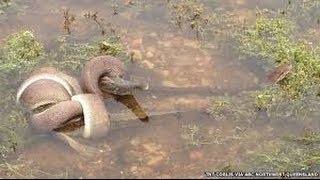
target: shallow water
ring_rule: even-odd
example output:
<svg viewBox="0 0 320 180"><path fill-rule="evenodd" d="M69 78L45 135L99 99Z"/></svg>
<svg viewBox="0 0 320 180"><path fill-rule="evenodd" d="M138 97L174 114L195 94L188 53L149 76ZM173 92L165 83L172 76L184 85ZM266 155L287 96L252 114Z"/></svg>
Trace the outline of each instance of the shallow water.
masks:
<svg viewBox="0 0 320 180"><path fill-rule="evenodd" d="M171 14L170 5L176 1L131 0L111 1L97 0L93 1L85 0L49 0L45 1L35 0L30 1L18 2L19 10L9 9L0 21L0 38L2 39L22 28L31 29L48 50L56 45L52 42L58 37L69 33L63 28L63 12L68 8L70 14L76 15L76 21L70 26L71 35L74 39L85 41L101 35L101 28L94 22L83 18L83 14L87 12L98 12L98 16L103 19L104 24L110 23L118 33L122 33L121 40L131 50L138 51L142 57L136 62L127 65L128 71L125 78L142 80L148 82L150 86L150 90L146 92L135 92L135 97L147 114L151 114L147 123L141 122L136 118L124 123L115 124L106 138L95 141L90 141L78 138L83 143L104 150L100 155L93 157L86 157L78 154L65 144L50 136L42 137L32 141L13 155L11 163L16 163L21 159L25 162L31 162L33 167L37 167L34 177L104 178L204 178L204 171L219 171L229 166L232 171L248 170L255 167L246 167L242 165L250 154L264 144L272 143L277 137L290 133L300 134L305 128L314 127L317 123L306 124L281 122L270 123L266 117L264 122L244 119L237 122L231 120L227 121L220 121L209 116L206 112L208 105L207 97L237 94L245 90L251 90L260 89L259 80L264 77L265 72L259 64L249 63L239 63L237 53L228 51L228 44L218 44L210 39L198 40L195 33L187 28L181 29L174 25ZM255 10L256 6L273 10L283 6L285 1L271 1L245 0L225 1L201 1L210 9L222 8L235 11L250 20L254 20L254 16L247 12ZM128 112L128 108L120 103L110 99L105 105L110 113ZM152 116L152 112L159 111L178 111L167 115ZM113 5L117 5L117 14L113 16L114 10ZM33 134L26 138L32 139L37 135Z"/></svg>

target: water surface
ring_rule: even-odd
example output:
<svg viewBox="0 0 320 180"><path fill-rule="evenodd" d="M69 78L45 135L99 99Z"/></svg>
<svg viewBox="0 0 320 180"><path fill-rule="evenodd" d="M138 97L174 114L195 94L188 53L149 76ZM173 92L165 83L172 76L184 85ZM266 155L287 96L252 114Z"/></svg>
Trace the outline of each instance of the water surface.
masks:
<svg viewBox="0 0 320 180"><path fill-rule="evenodd" d="M114 127L106 138L90 142L80 139L83 143L102 149L112 148L97 157L85 157L78 154L65 144L52 137L42 137L33 141L13 155L11 164L21 160L25 163L30 162L36 169L34 177L101 178L204 178L204 171L219 171L229 167L233 171L248 170L255 168L244 163L249 155L264 144L272 144L275 139L287 133L294 133L301 132L312 124L306 124L302 126L298 123L289 124L285 122L270 123L266 117L264 121L256 121L252 119L231 120L220 121L210 116L205 112L208 107L208 97L237 94L245 90L253 90L261 88L258 81L266 74L259 63L239 63L238 54L229 49L233 42L227 41L222 44L214 39L206 38L198 39L195 32L186 27L180 28L174 24L171 5L181 1L123 0L119 1L87 0L49 0L45 1L35 0L21 2L17 1L17 8L7 9L0 21L0 38L2 39L22 28L31 29L48 50L55 46L55 40L60 36L67 36L68 32L64 28L63 12L69 9L69 13L74 15L76 19L70 27L71 36L77 41L89 41L93 38L101 36L101 27L93 21L84 18L83 14L96 12L108 34L111 26L121 37L121 42L126 45L128 49L138 52L141 56L136 62L127 64L128 70L125 78L142 80L150 83L150 90L146 92L136 92L135 97L145 111L149 113L160 111L184 111L160 116L150 116L149 123L143 123L136 119ZM255 20L254 12L256 8L275 10L283 7L286 1L271 1L245 0L225 1L201 1L209 11L216 11L222 8L239 14L238 19L244 17L250 22ZM125 106L110 99L105 105L110 113L130 112ZM33 139L35 135L31 135L25 138ZM76 76L81 72L72 74Z"/></svg>

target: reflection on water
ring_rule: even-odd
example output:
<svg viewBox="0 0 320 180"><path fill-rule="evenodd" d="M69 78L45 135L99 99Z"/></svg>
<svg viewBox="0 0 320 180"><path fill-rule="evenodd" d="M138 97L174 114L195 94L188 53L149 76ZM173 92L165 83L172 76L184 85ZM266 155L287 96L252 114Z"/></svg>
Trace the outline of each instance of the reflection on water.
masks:
<svg viewBox="0 0 320 180"><path fill-rule="evenodd" d="M132 63L127 64L128 71L125 78L140 79L149 82L150 90L146 92L138 91L132 96L119 97L115 100L106 100L106 106L111 115L113 125L108 137L95 141L85 140L80 137L75 137L82 143L106 151L94 157L81 156L57 139L49 135L36 139L34 134L27 138L35 139L13 157L13 163L18 162L15 158L30 162L39 169L35 175L37 177L52 177L56 176L81 178L186 178L190 177L203 178L205 171L220 170L231 171L250 170L255 167L247 167L245 163L248 157L256 151L270 151L279 144L274 140L285 133L302 132L304 128L308 128L311 123L303 126L294 123L288 124L283 122L269 123L268 117L264 117L264 121L256 121L257 117L249 120L242 117L237 121L230 119L221 121L212 117L205 112L208 107L208 97L238 94L242 91L259 89L259 80L263 74L257 64L238 64L236 53L227 50L219 51L221 45L208 39L198 40L192 29L179 29L175 24L169 7L174 1L142 1L138 0L102 1L73 0L63 1L45 1L36 0L32 1L19 2L16 6L23 7L23 13L10 13L3 15L8 19L0 21L0 35L1 39L21 28L33 29L36 36L40 38L48 49L54 45L53 41L60 36L70 34L73 38L81 40L88 40L101 35L102 28L107 33L113 32L121 34L121 41L130 51L134 52ZM275 9L283 5L285 1L252 1L239 0L235 1L202 1L207 7L213 9L219 8L237 11L249 21L253 19L251 15L242 12L250 10L254 11L256 6L262 8ZM65 20L66 15L73 16L67 24L67 30ZM118 121L114 118L127 117L128 121ZM127 116L114 116L115 113L130 114ZM87 18L89 13L94 18ZM68 9L68 14L63 14Z"/></svg>

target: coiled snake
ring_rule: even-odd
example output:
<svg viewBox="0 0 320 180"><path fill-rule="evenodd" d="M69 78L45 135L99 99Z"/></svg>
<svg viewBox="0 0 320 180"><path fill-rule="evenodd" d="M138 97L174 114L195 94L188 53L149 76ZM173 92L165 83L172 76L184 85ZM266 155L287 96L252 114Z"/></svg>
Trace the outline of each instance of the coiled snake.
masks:
<svg viewBox="0 0 320 180"><path fill-rule="evenodd" d="M127 81L122 78L126 70L124 64L119 60L111 56L99 56L91 59L85 66L81 73L80 82L75 78L63 73L52 67L47 67L38 69L31 73L30 77L25 80L18 89L17 94L17 102L25 107L32 112L30 124L38 130L45 132L56 132L57 137L68 143L72 147L79 152L89 154L93 153L95 149L78 143L62 131L75 125L84 125L83 138L98 138L106 136L110 128L110 119L108 111L105 107L104 100L117 95L126 95L131 94L134 89L148 89L147 85L143 83L136 83ZM104 90L101 92L101 82L102 82Z"/></svg>
<svg viewBox="0 0 320 180"><path fill-rule="evenodd" d="M66 142L78 152L91 155L97 152L97 149L80 144L64 133L69 127L78 126L84 126L83 135L84 138L98 138L106 136L110 128L110 117L103 101L109 98L132 94L132 91L136 89L148 89L148 85L143 83L136 83L124 80L123 76L126 70L124 64L117 59L111 56L98 56L90 60L85 66L81 73L80 82L76 79L53 68L49 67L39 69L34 71L29 78L25 80L19 88L17 94L17 103L20 103L32 112L31 124L37 129L46 132L56 132L57 137ZM267 77L269 81L274 83L283 79L292 69L292 65L287 63L278 67ZM124 104L129 108L130 104Z"/></svg>

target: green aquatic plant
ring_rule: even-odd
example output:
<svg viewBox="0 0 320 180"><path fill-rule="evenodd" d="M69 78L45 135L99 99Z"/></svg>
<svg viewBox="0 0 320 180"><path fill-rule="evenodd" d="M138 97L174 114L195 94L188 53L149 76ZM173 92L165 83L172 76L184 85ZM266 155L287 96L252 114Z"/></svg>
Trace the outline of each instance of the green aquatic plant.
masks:
<svg viewBox="0 0 320 180"><path fill-rule="evenodd" d="M217 96L211 97L208 99L209 103L209 105L205 112L209 113L214 119L222 121L223 120L230 120L236 122L241 122L248 123L255 119L255 115L254 100L252 96L251 98L251 92L244 92L237 95L231 96Z"/></svg>
<svg viewBox="0 0 320 180"><path fill-rule="evenodd" d="M46 56L52 59L49 64L61 69L75 70L76 71L80 69L86 62L95 56L102 55L109 55L113 56L118 57L124 54L124 48L116 37L110 36L103 36L96 39L92 41L86 42L75 42L75 40L70 37L66 36L62 36L57 39L56 48L53 48Z"/></svg>
<svg viewBox="0 0 320 180"><path fill-rule="evenodd" d="M109 37L107 38L97 42L98 46L98 53L102 55L110 55L115 56L115 57L119 55L123 49L122 45L118 42L120 41L114 37Z"/></svg>
<svg viewBox="0 0 320 180"><path fill-rule="evenodd" d="M47 58L51 57L51 62L50 60L49 64L57 68L65 70L71 70L75 71L80 69L85 63L86 62L95 55L97 47L92 44L88 42L83 43L81 42L74 42L74 40L68 37L62 36L57 38L55 46L51 51L46 54Z"/></svg>
<svg viewBox="0 0 320 180"><path fill-rule="evenodd" d="M291 63L293 66L292 71L282 80L274 84L262 84L258 90L245 92L247 94L239 93L238 95L218 97L213 96L209 100L209 105L207 112L216 120L240 121L247 120L246 122L262 122L274 124L294 122L299 123L306 123L318 120L320 103L319 95L320 89L319 85L320 77L320 54L319 47L302 38L299 34L297 22L292 19L285 16L272 14L265 15L259 12L254 23L248 26L238 25L237 31L231 30L232 36L237 43L235 48L239 50L241 60L264 65L262 70L266 71L284 63ZM319 133L307 133L301 137L288 135L285 139L275 138L267 143L259 144L255 150L248 151L248 169L256 171L301 171L314 170L318 168L320 164L319 143ZM254 137L248 136L248 141Z"/></svg>
<svg viewBox="0 0 320 180"><path fill-rule="evenodd" d="M215 119L226 119L231 120L248 119L249 122L255 120L258 112L265 112L269 120L275 120L279 121L285 119L294 121L297 120L310 120L318 114L319 108L319 96L320 88L319 84L320 78L320 54L319 47L313 45L302 39L295 38L295 23L283 17L270 17L262 14L258 15L255 23L247 27L239 27L237 32L233 36L237 41L237 48L243 60L250 59L250 63L260 63L251 61L255 59L263 63L265 69L270 69L274 66L290 62L293 66L291 72L282 80L275 84L263 84L259 90L248 92L246 96L242 94L228 97L213 97L209 99L209 106L207 110Z"/></svg>
<svg viewBox="0 0 320 180"><path fill-rule="evenodd" d="M320 54L319 47L303 39L299 35L297 22L285 16L281 16L267 15L258 13L255 24L245 27L241 27L235 36L238 43L238 50L243 57L240 59L249 59L253 63L252 59L259 60L265 65L265 70L284 63L291 63L293 68L286 78L275 84L264 85L261 89L250 93L257 113L262 111L266 113L264 118L272 122L283 122L295 121L301 123L305 123L308 121L314 121L319 114L319 93L320 89L319 85L320 77ZM281 139L273 139L274 143L260 145L262 149L254 152L255 156L250 155L251 160L250 167L255 167L254 171L304 171L314 169L320 165L320 157L318 151L320 147L318 142L319 138L318 133L307 133L301 137L287 136L285 142ZM233 106L235 111L240 107L233 101L229 101Z"/></svg>
<svg viewBox="0 0 320 180"><path fill-rule="evenodd" d="M238 38L239 48L240 52L246 55L251 56L258 56L258 57L266 60L275 61L279 63L285 62L289 62L293 56L291 49L290 39L289 34L294 30L294 24L290 21L280 18L270 18L261 16L256 19L255 24L246 29L238 34Z"/></svg>
<svg viewBox="0 0 320 180"><path fill-rule="evenodd" d="M44 50L43 45L39 42L37 40L32 32L27 30L23 30L9 36L5 41L5 46L1 49L2 53L1 59L0 70L2 72L19 72L35 66L39 61L39 57L43 54Z"/></svg>
<svg viewBox="0 0 320 180"><path fill-rule="evenodd" d="M257 108L257 109L261 110L262 109L267 109L271 107L274 100L275 93L271 91L273 90L271 89L265 89L267 90L258 91L255 96L255 104Z"/></svg>
<svg viewBox="0 0 320 180"><path fill-rule="evenodd" d="M286 98L297 100L302 99L306 96L312 94L317 94L317 92L313 92L319 87L320 77L320 60L319 62L320 53L319 48L313 46L305 40L294 38L293 30L295 29L294 23L283 18L267 17L262 15L257 17L256 23L243 31L238 37L239 49L241 53L247 56L267 61L271 64L280 64L289 62L293 65L293 69L285 79L279 83L280 88L275 91L270 92L266 95L266 90L257 95L257 103L261 106L263 102L260 100L272 97L272 102Z"/></svg>
<svg viewBox="0 0 320 180"><path fill-rule="evenodd" d="M40 56L44 53L44 49L41 43L37 41L37 40L31 31L23 30L6 37L3 47L0 48L0 62L1 60L0 69L0 73L1 85L0 89L1 93L1 97L0 104L2 108L1 111L1 116L2 120L0 126L0 139L1 143L0 148L0 153L4 159L8 154L16 151L19 146L22 145L23 139L23 133L26 129L27 125L25 115L15 104L15 99L16 87L21 78L20 75L24 73L28 72L35 66L41 62Z"/></svg>

